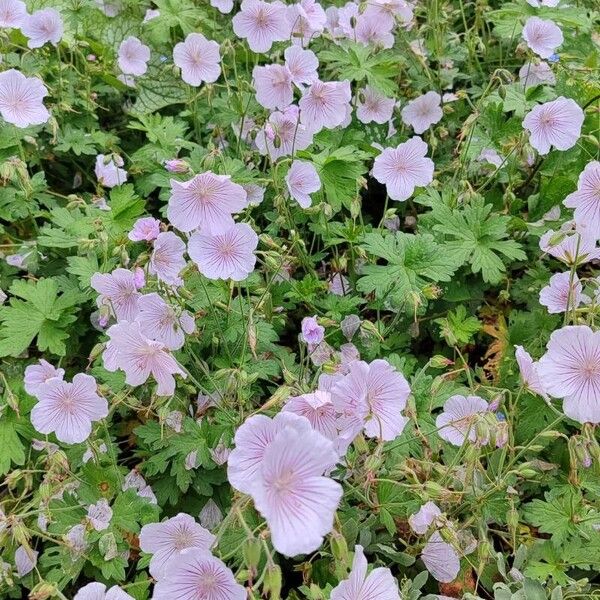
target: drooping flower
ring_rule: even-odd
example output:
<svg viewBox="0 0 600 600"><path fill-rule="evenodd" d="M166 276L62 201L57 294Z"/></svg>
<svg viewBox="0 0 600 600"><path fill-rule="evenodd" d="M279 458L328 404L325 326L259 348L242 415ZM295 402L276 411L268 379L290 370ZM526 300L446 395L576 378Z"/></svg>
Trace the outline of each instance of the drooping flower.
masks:
<svg viewBox="0 0 600 600"><path fill-rule="evenodd" d="M331 531L335 512L342 495L342 489L339 483L322 475L339 460L332 441L312 429L307 421L308 431L299 431L295 426L285 426L266 447L260 465L260 473L251 484L250 493L254 499L255 507L266 520L269 527L274 548L283 555L292 556L313 552L321 545L324 536ZM281 413L291 417L291 413Z"/></svg>
<svg viewBox="0 0 600 600"><path fill-rule="evenodd" d="M107 155L100 154L96 156L95 173L99 183L105 187L111 188L126 183L128 174L126 170L121 168L124 164L123 158L115 154Z"/></svg>
<svg viewBox="0 0 600 600"><path fill-rule="evenodd" d="M297 107L292 105L283 112L273 112L262 130L258 132L255 142L260 154L269 155L272 160L276 160L281 157L291 155L293 152L306 149L313 143L313 133L306 126L299 122L299 111Z"/></svg>
<svg viewBox="0 0 600 600"><path fill-rule="evenodd" d="M476 423L479 416L487 411L489 407L488 403L483 399L477 396L468 396L456 395L449 398L444 404L443 411L436 419L436 427L441 438L454 445L461 446L467 439L471 442L485 444L488 440L478 438L476 427Z"/></svg>
<svg viewBox="0 0 600 600"><path fill-rule="evenodd" d="M319 64L317 56L310 50L303 49L299 46L293 44L284 51L285 65L290 72L293 83L302 89L302 85L310 85L318 81L318 75L317 71Z"/></svg>
<svg viewBox="0 0 600 600"><path fill-rule="evenodd" d="M94 0L94 3L100 11L108 17L112 18L118 15L122 11L123 7L121 0Z"/></svg>
<svg viewBox="0 0 600 600"><path fill-rule="evenodd" d="M581 232L576 230L569 233L562 231L557 232L550 230L541 236L539 243L541 249L545 252L564 262L570 266L574 265L578 266L600 258L600 249L596 244L596 233L588 230L587 225Z"/></svg>
<svg viewBox="0 0 600 600"><path fill-rule="evenodd" d="M138 76L144 75L147 70L147 64L150 59L150 48L144 44L137 38L133 36L128 36L120 45L118 51L118 64L123 73Z"/></svg>
<svg viewBox="0 0 600 600"><path fill-rule="evenodd" d="M119 369L124 371L126 375L126 383L133 386L142 385L151 374L158 384L156 393L160 396L172 396L175 390L175 382L174 375L179 373L184 379L187 375L162 343L147 338L142 332L140 323L122 321L110 327L107 332L110 339L103 354L104 365L107 370L113 372Z"/></svg>
<svg viewBox="0 0 600 600"><path fill-rule="evenodd" d="M441 106L441 96L436 92L430 91L425 94L409 102L401 111L402 120L405 124L413 127L415 133L420 134L427 130L430 126L439 122L443 116L443 112Z"/></svg>
<svg viewBox="0 0 600 600"><path fill-rule="evenodd" d="M303 318L301 325L301 334L302 340L308 344L316 345L323 341L325 330L323 326L319 325L316 316Z"/></svg>
<svg viewBox="0 0 600 600"><path fill-rule="evenodd" d="M409 198L414 192L415 187L428 185L433 179L434 165L433 161L425 156L427 152L427 144L419 137L414 137L394 148L386 148L380 155L375 158L373 170L373 176L381 183L385 184L390 198L394 200L403 201Z"/></svg>
<svg viewBox="0 0 600 600"><path fill-rule="evenodd" d="M199 515L199 519L202 526L209 530L215 529L223 521L223 515L220 509L213 499L209 498L201 510Z"/></svg>
<svg viewBox="0 0 600 600"><path fill-rule="evenodd" d="M232 182L229 176L223 175L217 175L210 171L198 175L185 182L181 182L174 179L170 179L171 189L171 195L168 202L167 215L170 222L181 231L186 233L200 227L204 233L218 234L234 224L232 214L239 212L247 206L247 195L242 186Z"/></svg>
<svg viewBox="0 0 600 600"><path fill-rule="evenodd" d="M532 392L541 396L547 400L548 398L544 384L538 373L538 363L534 362L530 354L521 346L518 344L515 348L515 357L517 361L524 386Z"/></svg>
<svg viewBox="0 0 600 600"><path fill-rule="evenodd" d="M550 66L546 62L542 61L538 63L526 62L519 71L519 77L521 82L526 89L541 84L553 85L557 82L555 76Z"/></svg>
<svg viewBox="0 0 600 600"><path fill-rule="evenodd" d="M566 197L562 204L569 208L574 208L574 219L576 224L588 231L591 237L600 238L600 161L589 162L579 176L577 190Z"/></svg>
<svg viewBox="0 0 600 600"><path fill-rule="evenodd" d="M269 3L262 0L242 0L241 9L232 19L234 33L239 37L247 40L249 46L252 51L260 53L268 52L274 42L287 40L290 36L291 30L287 15L287 7L282 3L277 1Z"/></svg>
<svg viewBox="0 0 600 600"><path fill-rule="evenodd" d="M28 365L25 370L24 379L24 387L27 393L33 396L37 396L40 386L51 378L63 379L65 373L64 369L55 367L44 359L40 359L37 364Z"/></svg>
<svg viewBox="0 0 600 600"><path fill-rule="evenodd" d="M306 208L310 207L312 200L310 194L318 191L321 187L321 182L317 172L313 164L305 161L298 160L294 160L291 165L285 179L288 190L292 198L297 201L302 208Z"/></svg>
<svg viewBox="0 0 600 600"><path fill-rule="evenodd" d="M482 150L477 159L479 161L488 163L492 165L498 169L502 167L504 160L498 153L495 149L491 148L486 148Z"/></svg>
<svg viewBox="0 0 600 600"><path fill-rule="evenodd" d="M246 600L247 593L244 587L236 582L233 573L223 562L206 551L198 548L188 548L170 560L167 565L164 574L156 584L152 598L154 600Z"/></svg>
<svg viewBox="0 0 600 600"><path fill-rule="evenodd" d="M227 474L229 482L234 488L244 493L250 493L254 481L258 478L265 451L268 446L280 431L287 427L294 427L304 433L311 429L309 421L295 414L280 412L272 419L264 415L255 415L250 417L237 429L234 439L235 447L229 456Z"/></svg>
<svg viewBox="0 0 600 600"><path fill-rule="evenodd" d="M106 499L102 498L97 503L88 506L87 517L93 528L97 531L101 531L107 529L113 516L113 511Z"/></svg>
<svg viewBox="0 0 600 600"><path fill-rule="evenodd" d="M246 192L247 196L247 204L250 206L257 206L261 204L264 200L265 188L259 185L250 183L251 184L243 184L242 186Z"/></svg>
<svg viewBox="0 0 600 600"><path fill-rule="evenodd" d="M38 551L31 549L32 548L20 545L15 552L14 558L18 577L24 577L34 569L37 563Z"/></svg>
<svg viewBox="0 0 600 600"><path fill-rule="evenodd" d="M171 350L177 350L183 346L186 334L192 334L195 329L195 321L191 314L185 310L178 312L169 304L162 299L156 292L140 296L138 303L139 311L136 318L142 325L145 336L161 343Z"/></svg>
<svg viewBox="0 0 600 600"><path fill-rule="evenodd" d="M160 10L156 9L153 9L147 8L142 23L146 23L160 16Z"/></svg>
<svg viewBox="0 0 600 600"><path fill-rule="evenodd" d="M188 253L202 274L210 279L232 279L237 282L246 279L253 270L256 262L255 250L258 243L258 236L247 223L236 223L220 232L214 235L202 232L194 232L188 243Z"/></svg>
<svg viewBox="0 0 600 600"><path fill-rule="evenodd" d="M118 586L114 586L108 589L105 584L97 582L92 582L81 588L74 597L73 600L135 600L132 596L128 594L119 587Z"/></svg>
<svg viewBox="0 0 600 600"><path fill-rule="evenodd" d="M56 46L61 40L63 33L63 22L60 13L51 7L46 9L38 10L27 16L24 20L21 26L21 30L24 35L29 38L27 44L29 48L38 48L49 42Z"/></svg>
<svg viewBox="0 0 600 600"><path fill-rule="evenodd" d="M168 172L175 173L187 173L190 169L190 167L186 160L179 158L174 158L163 161L165 168Z"/></svg>
<svg viewBox="0 0 600 600"><path fill-rule="evenodd" d="M0 73L0 113L5 121L21 128L45 123L50 118L50 114L43 104L43 99L48 93L47 89L38 77L26 77L14 68Z"/></svg>
<svg viewBox="0 0 600 600"><path fill-rule="evenodd" d="M387 122L392 118L395 102L394 98L387 98L371 86L367 86L360 91L359 100L356 112L357 118L363 123L375 122L379 124L383 124Z"/></svg>
<svg viewBox="0 0 600 600"><path fill-rule="evenodd" d="M331 129L342 124L346 116L347 109L350 105L351 95L350 82L346 80L339 82L327 82L317 81L304 91L299 102L300 114L300 122L313 133L317 133L324 128Z"/></svg>
<svg viewBox="0 0 600 600"><path fill-rule="evenodd" d="M548 312L552 314L563 313L579 306L582 302L587 303L590 301L588 297L582 294L582 286L576 273L571 274L568 270L567 272L554 274L550 279L549 284L542 289L539 296L539 300L540 304L548 308Z"/></svg>
<svg viewBox="0 0 600 600"><path fill-rule="evenodd" d="M27 16L27 9L25 3L20 0L0 0L0 28L20 28Z"/></svg>
<svg viewBox="0 0 600 600"><path fill-rule="evenodd" d="M368 564L362 546L356 545L351 571L348 578L340 582L331 592L330 600L400 600L397 582L388 568L378 567L374 569L367 575Z"/></svg>
<svg viewBox="0 0 600 600"><path fill-rule="evenodd" d="M180 513L175 516L160 523L147 524L142 527L139 538L140 547L142 551L153 555L150 562L150 573L156 580L168 575L167 564L172 557L180 555L183 550L190 548L195 548L208 553L216 538L206 529L196 522L192 516L184 513Z"/></svg>
<svg viewBox="0 0 600 600"><path fill-rule="evenodd" d="M348 374L332 387L332 396L337 410L346 417L346 429L353 432L355 436L363 427L367 436L389 441L394 439L401 434L408 420L401 412L405 407L410 391L409 385L403 375L395 370L387 361L378 359L368 364L363 361L350 362Z"/></svg>
<svg viewBox="0 0 600 600"><path fill-rule="evenodd" d="M547 350L538 363L538 373L549 395L563 399L563 410L567 416L581 423L600 423L600 332L595 332L587 326L567 326L553 332L547 345Z"/></svg>
<svg viewBox="0 0 600 600"><path fill-rule="evenodd" d="M293 99L292 75L287 66L276 64L260 66L254 67L252 74L253 82L256 92L256 99L259 104L265 108L272 109L284 109L292 103Z"/></svg>
<svg viewBox="0 0 600 600"><path fill-rule="evenodd" d="M115 317L118 321L122 320L131 321L135 320L138 313L138 300L141 295L136 284L135 275L133 272L122 268L117 268L111 273L104 274L100 273L96 273L91 277L90 284L93 289L100 294L97 300L97 307L108 306Z"/></svg>
<svg viewBox="0 0 600 600"><path fill-rule="evenodd" d="M69 444L82 442L88 438L91 432L91 425L93 421L98 421L108 415L108 405L106 400L98 395L96 380L91 376L80 373L75 375L71 383L66 382L57 378L52 378L39 385L37 392L38 402L31 411L31 421L34 428L39 432L45 434L55 433L58 440Z"/></svg>
<svg viewBox="0 0 600 600"><path fill-rule="evenodd" d="M458 555L450 543L445 542L439 532L435 531L431 536L422 551L421 558L427 569L436 580L443 583L449 583L456 578L460 570L460 560Z"/></svg>
<svg viewBox="0 0 600 600"><path fill-rule="evenodd" d="M289 22L291 26L291 34L294 42L306 45L310 42L312 38L317 37L322 33L325 28L327 18L324 10L320 4L315 0L300 0L288 7L287 16Z"/></svg>
<svg viewBox="0 0 600 600"><path fill-rule="evenodd" d="M420 507L418 511L410 516L408 520L410 526L413 531L419 535L424 535L428 530L437 517L441 515L442 513L438 506L434 502L428 501Z"/></svg>
<svg viewBox="0 0 600 600"><path fill-rule="evenodd" d="M233 0L210 0L210 5L218 9L221 13L226 14L230 13L232 11L234 3Z"/></svg>
<svg viewBox="0 0 600 600"><path fill-rule="evenodd" d="M174 233L170 231L160 233L154 242L153 251L150 258L149 269L150 273L156 275L160 280L169 285L180 286L183 282L179 275L181 271L186 265L186 261L184 257L185 247L185 242Z"/></svg>
<svg viewBox="0 0 600 600"><path fill-rule="evenodd" d="M584 112L575 101L561 96L555 100L534 107L525 117L523 121L523 127L530 132L529 142L541 155L548 154L552 145L558 150L568 150L576 144L581 134L581 128L584 121Z"/></svg>
<svg viewBox="0 0 600 600"><path fill-rule="evenodd" d="M547 58L553 55L558 47L563 43L564 39L561 29L552 21L533 16L528 18L523 29L522 35L528 47L542 58Z"/></svg>
<svg viewBox="0 0 600 600"><path fill-rule="evenodd" d="M147 499L151 504L157 504L157 499L150 485L148 485L143 477L135 470L133 470L125 476L122 486L122 490L126 491L129 489L134 489L139 497Z"/></svg>
<svg viewBox="0 0 600 600"><path fill-rule="evenodd" d="M133 226L132 230L128 234L128 238L133 241L152 241L156 239L160 232L160 221L152 217L142 217L144 218L137 219Z"/></svg>
<svg viewBox="0 0 600 600"><path fill-rule="evenodd" d="M216 41L208 40L201 33L191 33L186 37L184 42L179 42L175 47L173 53L174 62L181 70L181 74L183 81L193 86L199 86L202 82L211 83L215 82L219 78L221 71L220 60L220 50L219 45Z"/></svg>

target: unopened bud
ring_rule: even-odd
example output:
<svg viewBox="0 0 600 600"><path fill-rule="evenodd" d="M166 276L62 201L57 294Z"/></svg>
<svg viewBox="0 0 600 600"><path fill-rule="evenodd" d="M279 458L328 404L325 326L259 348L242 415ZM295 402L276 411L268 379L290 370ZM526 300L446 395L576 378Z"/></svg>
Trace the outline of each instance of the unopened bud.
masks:
<svg viewBox="0 0 600 600"><path fill-rule="evenodd" d="M246 567L255 573L261 559L262 545L260 540L256 538L249 538L244 542L243 549L243 554Z"/></svg>
<svg viewBox="0 0 600 600"><path fill-rule="evenodd" d="M270 600L279 600L282 586L282 574L279 565L273 563L267 566L267 570L264 578L263 589L265 593L269 594Z"/></svg>
<svg viewBox="0 0 600 600"><path fill-rule="evenodd" d="M348 548L347 543L343 535L337 531L333 531L331 535L330 541L332 553L336 560L345 563L343 564L348 564Z"/></svg>

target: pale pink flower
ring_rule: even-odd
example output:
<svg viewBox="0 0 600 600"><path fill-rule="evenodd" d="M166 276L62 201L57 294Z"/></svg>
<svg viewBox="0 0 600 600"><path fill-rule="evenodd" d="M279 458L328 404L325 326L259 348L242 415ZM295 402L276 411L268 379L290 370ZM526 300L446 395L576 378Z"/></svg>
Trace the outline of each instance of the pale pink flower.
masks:
<svg viewBox="0 0 600 600"><path fill-rule="evenodd" d="M21 30L24 35L29 38L27 44L29 48L38 48L49 42L56 46L60 41L63 35L63 22L60 13L51 7L46 9L38 10L27 16L24 20L21 26Z"/></svg>
<svg viewBox="0 0 600 600"><path fill-rule="evenodd" d="M299 122L299 112L297 107L291 106L283 112L273 112L262 130L258 132L255 142L258 149L261 154L270 156L271 160L276 160L281 157L290 155L297 151L306 149L312 144L313 134L306 126Z"/></svg>
<svg viewBox="0 0 600 600"><path fill-rule="evenodd" d="M481 415L488 411L489 405L485 400L477 396L468 396L456 395L449 398L444 404L443 411L436 419L436 427L441 438L456 446L461 446L467 439L471 442L487 443L487 440L478 439L476 427L476 423Z"/></svg>
<svg viewBox="0 0 600 600"><path fill-rule="evenodd" d="M142 332L140 323L123 321L110 327L107 332L110 339L103 354L104 365L107 370L113 372L119 369L124 371L126 375L126 383L133 386L138 386L146 382L149 376L153 376L158 385L156 393L160 396L172 396L175 390L175 380L173 375L178 374L184 378L188 376L162 343L154 341L146 337Z"/></svg>
<svg viewBox="0 0 600 600"><path fill-rule="evenodd" d="M360 91L356 115L359 121L366 123L375 122L379 124L383 124L389 121L392 117L395 104L395 100L384 96L375 89L369 86L367 86Z"/></svg>
<svg viewBox="0 0 600 600"><path fill-rule="evenodd" d="M148 499L150 503L157 504L157 500L150 486L146 482L144 478L135 470L131 470L125 477L122 486L122 490L125 491L129 489L135 489L139 497Z"/></svg>
<svg viewBox="0 0 600 600"><path fill-rule="evenodd" d="M24 379L24 387L27 393L37 397L40 386L50 379L52 378L63 379L65 373L64 369L55 367L45 360L44 359L40 359L37 364L28 365L25 370Z"/></svg>
<svg viewBox="0 0 600 600"><path fill-rule="evenodd" d="M316 345L323 341L325 331L324 327L318 324L317 317L316 316L303 318L301 325L301 339L308 344Z"/></svg>
<svg viewBox="0 0 600 600"><path fill-rule="evenodd" d="M288 12L287 17L292 28L291 32L294 42L299 43L308 44L311 39L320 35L325 28L327 22L327 18L324 10L320 4L314 0L300 0L288 7Z"/></svg>
<svg viewBox="0 0 600 600"><path fill-rule="evenodd" d="M318 81L314 83L304 91L299 102L301 123L315 134L325 128L331 129L341 125L346 116L346 109L350 105L351 95L350 82L345 80L340 82L326 82Z"/></svg>
<svg viewBox="0 0 600 600"><path fill-rule="evenodd" d="M600 423L600 331L596 332L586 326L567 326L553 332L548 343L546 352L538 362L538 373L549 395L563 399L563 410L567 416L581 423Z"/></svg>
<svg viewBox="0 0 600 600"><path fill-rule="evenodd" d="M27 9L25 3L20 0L0 0L0 28L20 28L22 24L27 17Z"/></svg>
<svg viewBox="0 0 600 600"><path fill-rule="evenodd" d="M540 304L547 307L549 313L553 314L562 313L577 307L582 303L589 303L589 298L582 294L582 286L576 273L572 275L569 271L555 274L550 278L549 284L542 289L539 296L539 300Z"/></svg>
<svg viewBox="0 0 600 600"><path fill-rule="evenodd" d="M330 440L334 441L338 438L337 415L330 393L318 390L313 393L303 395L295 397L289 397L281 411L290 412L306 418L314 429Z"/></svg>
<svg viewBox="0 0 600 600"><path fill-rule="evenodd" d="M566 207L575 209L574 214L575 223L589 231L590 235L596 238L600 238L600 161L593 161L587 164L585 168L579 176L577 190L566 197L563 203Z"/></svg>
<svg viewBox="0 0 600 600"><path fill-rule="evenodd" d="M191 314L185 310L176 311L173 306L164 301L156 292L139 297L138 305L139 311L136 318L142 325L145 336L161 343L171 350L177 350L183 346L186 334L192 334L195 329L195 321Z"/></svg>
<svg viewBox="0 0 600 600"><path fill-rule="evenodd" d="M600 259L600 249L596 244L596 233L588 230L586 224L586 229L580 232L576 230L570 233L563 231L557 232L550 230L541 236L539 243L540 249L570 266L574 265L578 266L594 260Z"/></svg>
<svg viewBox="0 0 600 600"><path fill-rule="evenodd" d="M20 128L42 124L48 121L50 114L43 104L43 99L48 93L47 89L39 78L35 77L28 78L14 68L0 73L0 113L5 121L15 125Z"/></svg>
<svg viewBox="0 0 600 600"><path fill-rule="evenodd" d="M38 552L28 547L21 545L16 549L14 558L18 577L24 577L34 569L37 563Z"/></svg>
<svg viewBox="0 0 600 600"><path fill-rule="evenodd" d="M265 108L272 109L278 108L283 109L290 105L293 100L292 75L287 66L276 64L254 67L252 74L254 87L256 91L256 99L259 104Z"/></svg>
<svg viewBox="0 0 600 600"><path fill-rule="evenodd" d="M406 0L370 0L365 11L380 19L384 28L393 28L397 17L402 24L409 24L413 17L413 7Z"/></svg>
<svg viewBox="0 0 600 600"><path fill-rule="evenodd" d="M142 23L146 23L160 16L160 10L156 9L153 9L147 8Z"/></svg>
<svg viewBox="0 0 600 600"><path fill-rule="evenodd" d="M135 600L132 596L128 594L119 587L115 586L107 589L106 585L98 582L92 582L81 588L74 597L73 600Z"/></svg>
<svg viewBox="0 0 600 600"><path fill-rule="evenodd" d="M300 431L294 426L285 426L265 448L258 475L251 484L250 493L254 500L256 509L266 520L269 527L274 548L283 555L292 556L313 552L321 545L324 536L332 530L335 511L342 496L342 488L339 483L322 475L339 460L332 442L311 428L307 421L309 431ZM282 413L291 418L291 413Z"/></svg>
<svg viewBox="0 0 600 600"><path fill-rule="evenodd" d="M72 384L57 378L52 378L43 383L38 387L37 394L39 401L33 408L31 412L31 421L34 428L39 432L45 434L55 433L58 440L69 444L82 442L88 438L92 429L91 425L93 421L98 421L108 415L108 405L106 400L98 395L96 380L91 376L80 373L73 378Z"/></svg>
<svg viewBox="0 0 600 600"><path fill-rule="evenodd" d="M190 170L190 166L184 159L178 158L170 159L164 161L164 165L166 170L173 173L186 173Z"/></svg>
<svg viewBox="0 0 600 600"><path fill-rule="evenodd" d="M171 195L168 202L167 215L170 222L181 231L186 232L199 228L205 233L219 233L234 224L232 214L239 212L247 206L247 196L243 187L231 181L230 177L226 175L217 175L209 171L198 175L185 182L181 182L174 179L170 179L171 189Z"/></svg>
<svg viewBox="0 0 600 600"><path fill-rule="evenodd" d="M100 294L97 300L97 307L108 306L112 313L118 321L122 320L131 321L135 320L138 313L138 300L140 296L133 272L122 268L117 268L113 272L108 274L96 273L91 277L90 284L93 289Z"/></svg>
<svg viewBox="0 0 600 600"><path fill-rule="evenodd" d="M153 600L247 600L247 593L244 587L236 582L233 573L223 562L206 551L199 548L188 548L172 558L166 565L164 574L154 587Z"/></svg>
<svg viewBox="0 0 600 600"><path fill-rule="evenodd" d="M273 419L260 414L249 417L236 431L234 439L235 446L229 457L227 475L230 484L239 491L247 494L251 493L252 485L260 475L260 470L264 457L266 449L279 433L285 429L294 428L304 434L311 430L310 422L305 418L286 412L280 412Z"/></svg>
<svg viewBox="0 0 600 600"><path fill-rule="evenodd" d="M409 517L408 521L411 528L416 534L421 535L426 534L432 524L442 513L438 506L434 502L428 501L420 507L420 509Z"/></svg>
<svg viewBox="0 0 600 600"><path fill-rule="evenodd" d="M284 53L285 61L285 65L290 72L293 83L302 89L302 85L310 85L318 81L318 75L317 71L319 64L317 56L310 50L306 50L296 45L292 45L286 49Z"/></svg>
<svg viewBox="0 0 600 600"><path fill-rule="evenodd" d="M180 286L183 282L179 275L181 271L187 264L184 257L185 247L185 242L174 233L170 231L160 233L154 242L153 251L150 258L149 269L150 273L156 275L158 279L169 285Z"/></svg>
<svg viewBox="0 0 600 600"><path fill-rule="evenodd" d="M257 206L261 204L264 200L265 188L259 185L255 184L241 184L247 195L247 204L250 206Z"/></svg>
<svg viewBox="0 0 600 600"><path fill-rule="evenodd" d="M142 551L153 555L150 562L150 574L156 579L160 579L168 574L166 567L169 560L174 556L176 563L183 550L190 548L195 548L208 553L216 538L206 529L196 522L192 516L184 513L180 513L175 516L160 523L147 524L142 527L139 537L140 547Z"/></svg>
<svg viewBox="0 0 600 600"><path fill-rule="evenodd" d="M563 43L564 39L561 29L552 21L539 18L534 16L527 19L523 29L522 35L528 47L542 58L547 58L553 55L558 47Z"/></svg>
<svg viewBox="0 0 600 600"><path fill-rule="evenodd" d="M179 42L175 47L173 53L174 63L181 68L181 74L183 81L193 86L199 86L202 82L211 83L215 82L219 78L221 71L220 60L220 50L219 45L216 41L208 40L201 33L191 33L186 37L184 42Z"/></svg>
<svg viewBox="0 0 600 600"><path fill-rule="evenodd" d="M393 47L395 40L390 23L382 23L379 16L369 11L365 11L356 18L356 25L354 34L356 41L366 46L372 46L384 49L389 49Z"/></svg>
<svg viewBox="0 0 600 600"><path fill-rule="evenodd" d="M123 8L121 0L112 1L108 0L93 0L99 10L102 12L108 17L112 18L116 16L121 12Z"/></svg>
<svg viewBox="0 0 600 600"><path fill-rule="evenodd" d="M558 150L568 150L576 144L581 134L581 128L584 121L584 112L575 101L561 96L555 100L536 106L526 115L522 123L524 128L530 132L529 142L541 155L548 154L552 145Z"/></svg>
<svg viewBox="0 0 600 600"><path fill-rule="evenodd" d="M388 568L378 567L374 569L367 575L368 564L362 546L356 545L351 571L348 578L342 581L331 591L330 600L400 600L397 581Z"/></svg>
<svg viewBox="0 0 600 600"><path fill-rule="evenodd" d="M339 296L343 296L347 294L350 290L350 283L348 279L342 274L338 272L333 274L330 279L328 283L328 291L333 294Z"/></svg>
<svg viewBox="0 0 600 600"><path fill-rule="evenodd" d="M332 395L336 409L346 417L346 429L358 433L363 425L367 436L389 441L394 439L401 434L408 420L401 411L405 408L410 391L409 385L403 375L395 370L387 361L378 359L368 364L363 361L350 362L348 374L332 388Z"/></svg>
<svg viewBox="0 0 600 600"><path fill-rule="evenodd" d="M118 51L118 64L123 73L139 76L144 75L147 70L147 64L150 59L150 48L144 44L137 38L133 36L128 36L120 45Z"/></svg>
<svg viewBox="0 0 600 600"><path fill-rule="evenodd" d="M433 179L434 165L433 161L425 156L427 152L427 144L419 137L413 137L395 148L386 148L380 155L375 158L373 169L373 176L381 183L386 184L387 192L391 199L401 201L408 199L414 192L416 186L425 186L431 183Z"/></svg>
<svg viewBox="0 0 600 600"><path fill-rule="evenodd" d="M485 162L492 165L498 169L502 167L504 160L495 149L491 148L484 148L476 159L481 162Z"/></svg>
<svg viewBox="0 0 600 600"><path fill-rule="evenodd" d="M117 77L118 80L126 86L130 88L135 88L136 86L136 81L134 76L125 74L124 73L120 73Z"/></svg>
<svg viewBox="0 0 600 600"><path fill-rule="evenodd" d="M309 208L312 202L310 194L318 191L321 187L321 182L317 172L313 164L305 161L298 160L294 160L285 178L286 184L291 197L303 208Z"/></svg>
<svg viewBox="0 0 600 600"><path fill-rule="evenodd" d="M125 169L120 168L124 165L123 158L115 154L107 155L100 154L96 156L95 173L99 183L105 187L111 188L126 183L128 174Z"/></svg>
<svg viewBox="0 0 600 600"><path fill-rule="evenodd" d="M152 241L156 239L160 232L160 221L152 217L145 217L136 220L132 229L128 234L128 238L133 241Z"/></svg>
<svg viewBox="0 0 600 600"><path fill-rule="evenodd" d="M521 82L526 89L541 84L553 85L557 82L555 76L550 66L546 62L542 61L536 64L531 62L524 64L519 71L519 77Z"/></svg>
<svg viewBox="0 0 600 600"><path fill-rule="evenodd" d="M254 253L258 243L258 237L252 228L247 223L235 223L235 224L214 235L202 232L195 232L191 237L188 243L188 254L196 264L200 272L209 279L232 279L237 282L245 279L253 272L256 261L256 257Z"/></svg>
<svg viewBox="0 0 600 600"><path fill-rule="evenodd" d="M530 354L521 346L517 345L515 348L515 357L517 361L524 386L532 392L539 395L548 401L545 385L539 375L538 370L538 363L534 362Z"/></svg>
<svg viewBox="0 0 600 600"><path fill-rule="evenodd" d="M430 126L439 122L443 116L443 112L441 106L441 96L436 92L431 91L409 102L401 111L402 120L405 124L413 127L415 133L420 134L427 130Z"/></svg>
<svg viewBox="0 0 600 600"><path fill-rule="evenodd" d="M276 1L271 3L260 0L243 0L241 4L241 11L234 16L232 21L234 33L240 38L246 39L251 50L260 53L268 52L274 42L287 40L292 32L287 17L287 8L283 3Z"/></svg>
<svg viewBox="0 0 600 600"><path fill-rule="evenodd" d="M108 528L113 515L113 511L106 499L102 498L97 502L89 506L87 512L87 517L91 525L97 531L102 531Z"/></svg>
<svg viewBox="0 0 600 600"><path fill-rule="evenodd" d="M460 570L460 558L452 546L444 541L440 533L436 531L431 536L422 551L421 558L427 569L436 580L443 583L450 583L456 578Z"/></svg>
<svg viewBox="0 0 600 600"><path fill-rule="evenodd" d="M221 13L226 14L230 13L232 11L234 3L233 0L210 0L210 5L218 9Z"/></svg>

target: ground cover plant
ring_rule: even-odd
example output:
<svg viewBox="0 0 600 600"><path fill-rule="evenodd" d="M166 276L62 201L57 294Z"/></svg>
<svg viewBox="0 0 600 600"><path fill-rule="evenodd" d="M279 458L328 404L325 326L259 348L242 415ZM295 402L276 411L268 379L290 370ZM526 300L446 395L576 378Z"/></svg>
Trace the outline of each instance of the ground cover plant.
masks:
<svg viewBox="0 0 600 600"><path fill-rule="evenodd" d="M600 332L598 325L600 290L600 47L599 6L592 0L399 0L266 2L262 0L0 0L0 598L100 600L242 600L248 598L328 600L535 599L600 598Z"/></svg>

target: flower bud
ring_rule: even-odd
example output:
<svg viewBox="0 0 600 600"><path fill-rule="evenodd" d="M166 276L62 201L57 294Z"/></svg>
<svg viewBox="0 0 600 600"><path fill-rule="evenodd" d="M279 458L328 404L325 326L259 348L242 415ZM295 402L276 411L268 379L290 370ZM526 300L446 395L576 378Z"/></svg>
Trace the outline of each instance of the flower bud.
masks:
<svg viewBox="0 0 600 600"><path fill-rule="evenodd" d="M262 545L260 540L256 538L249 538L244 542L243 549L243 554L246 567L253 572L256 572L259 564L262 552Z"/></svg>
<svg viewBox="0 0 600 600"><path fill-rule="evenodd" d="M272 563L267 566L267 570L264 578L263 591L268 594L271 600L279 600L282 586L282 574L279 565Z"/></svg>
<svg viewBox="0 0 600 600"><path fill-rule="evenodd" d="M332 553L335 559L345 564L349 564L348 548L346 540L342 534L334 530L331 535L330 542Z"/></svg>

